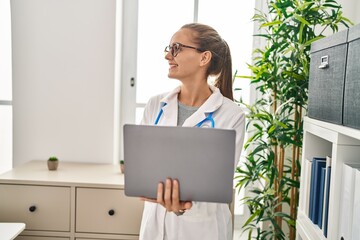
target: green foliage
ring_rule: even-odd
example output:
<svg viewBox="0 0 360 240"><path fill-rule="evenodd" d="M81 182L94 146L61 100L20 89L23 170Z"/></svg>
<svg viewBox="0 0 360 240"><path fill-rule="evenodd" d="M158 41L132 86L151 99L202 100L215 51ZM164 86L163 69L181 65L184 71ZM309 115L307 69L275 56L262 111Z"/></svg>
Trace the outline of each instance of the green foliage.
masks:
<svg viewBox="0 0 360 240"><path fill-rule="evenodd" d="M237 169L237 187L239 191L247 186L252 195L244 198L243 202L248 206L251 215L242 228L249 231L249 239L252 232L257 234L256 239L294 239L294 235L286 236L283 230L282 223L287 224L291 228L295 229L296 213L287 214L281 206L295 204L295 211L297 206L300 169L300 161L299 156L301 152L303 131L302 122L302 114L306 111L308 96L308 86L310 59L310 49L311 43L323 37L324 32L330 30L334 32L338 31L340 24L349 27L352 23L342 15L341 6L334 0L268 0L268 12L257 11L252 20L260 24L261 33L255 36L266 39L266 46L260 49L256 49L253 54L253 64L248 66L252 72L251 82L263 96L252 105L245 105L249 112L247 116L248 122L246 127L250 137L244 146L248 153L246 162L243 167ZM286 153L293 151L293 154L278 155L282 149ZM269 228L261 228L260 223L266 224ZM295 189L295 194L290 193ZM281 158L284 164L280 164Z"/></svg>
<svg viewBox="0 0 360 240"><path fill-rule="evenodd" d="M52 156L47 160L52 161L58 161L58 158L56 156Z"/></svg>

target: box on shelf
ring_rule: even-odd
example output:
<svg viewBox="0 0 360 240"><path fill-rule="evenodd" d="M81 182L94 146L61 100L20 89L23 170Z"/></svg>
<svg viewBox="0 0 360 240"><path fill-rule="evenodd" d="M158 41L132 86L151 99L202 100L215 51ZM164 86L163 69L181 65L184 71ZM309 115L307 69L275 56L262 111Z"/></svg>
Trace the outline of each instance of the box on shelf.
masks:
<svg viewBox="0 0 360 240"><path fill-rule="evenodd" d="M346 66L347 50L348 30L344 30L327 37L319 40L311 44L311 56L309 82L309 93L308 116L316 119L339 124L343 124L343 112L344 86Z"/></svg>
<svg viewBox="0 0 360 240"><path fill-rule="evenodd" d="M349 29L348 38L348 51L346 71L345 89L344 96L344 106L343 125L347 126L360 129L360 69L359 65L360 57L360 25L357 25Z"/></svg>

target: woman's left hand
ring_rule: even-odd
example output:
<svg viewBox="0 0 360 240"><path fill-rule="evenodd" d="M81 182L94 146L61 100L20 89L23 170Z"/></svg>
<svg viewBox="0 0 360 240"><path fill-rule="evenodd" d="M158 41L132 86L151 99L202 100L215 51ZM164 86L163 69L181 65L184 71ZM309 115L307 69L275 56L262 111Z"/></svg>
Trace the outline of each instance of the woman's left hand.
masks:
<svg viewBox="0 0 360 240"><path fill-rule="evenodd" d="M179 184L178 180L173 180L169 178L167 178L165 184L165 188L163 183L161 181L158 185L157 192L157 198L156 200L152 199L144 199L144 200L153 202L161 204L161 205L167 209L167 211L174 212L182 212L191 208L192 206L192 202L190 201L180 201L179 194L180 193L179 188Z"/></svg>

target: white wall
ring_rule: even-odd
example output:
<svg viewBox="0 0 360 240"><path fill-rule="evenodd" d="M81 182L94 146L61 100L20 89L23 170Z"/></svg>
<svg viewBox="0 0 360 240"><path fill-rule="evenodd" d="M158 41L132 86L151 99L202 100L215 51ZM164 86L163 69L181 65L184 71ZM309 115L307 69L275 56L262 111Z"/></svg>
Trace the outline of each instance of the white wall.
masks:
<svg viewBox="0 0 360 240"><path fill-rule="evenodd" d="M337 0L337 1L342 7L343 12L345 17L349 19L355 24L360 24L360 14L359 16L360 8L360 4L358 0Z"/></svg>
<svg viewBox="0 0 360 240"><path fill-rule="evenodd" d="M10 1L0 1L0 70L0 174L12 168L12 131L13 127L12 120L12 108L11 104L12 96L12 87L11 54L11 48L10 5Z"/></svg>
<svg viewBox="0 0 360 240"><path fill-rule="evenodd" d="M116 0L11 0L13 63L13 101L14 143L13 148L14 166L35 159L46 159L50 156L55 155L61 160L66 161L113 163L114 129L114 76Z"/></svg>

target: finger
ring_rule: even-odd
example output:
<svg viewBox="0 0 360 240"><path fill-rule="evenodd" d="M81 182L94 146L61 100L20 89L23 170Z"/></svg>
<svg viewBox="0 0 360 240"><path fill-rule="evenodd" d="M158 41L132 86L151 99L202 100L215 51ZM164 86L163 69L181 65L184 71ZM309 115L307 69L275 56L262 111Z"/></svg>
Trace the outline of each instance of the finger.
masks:
<svg viewBox="0 0 360 240"><path fill-rule="evenodd" d="M164 201L163 197L164 187L162 182L160 182L158 183L157 194L157 200L156 202L164 206Z"/></svg>
<svg viewBox="0 0 360 240"><path fill-rule="evenodd" d="M173 180L173 186L172 197L172 201L173 211L178 212L185 209L183 205L184 205L184 202L181 202L180 199L180 188L178 180Z"/></svg>
<svg viewBox="0 0 360 240"><path fill-rule="evenodd" d="M180 203L179 190L179 182L177 180L173 180L172 198L173 206L174 204L178 204Z"/></svg>
<svg viewBox="0 0 360 240"><path fill-rule="evenodd" d="M169 179L166 179L165 190L164 196L165 206L168 211L171 211L172 209L172 203L171 199L172 191L172 183L171 179L167 178Z"/></svg>
<svg viewBox="0 0 360 240"><path fill-rule="evenodd" d="M192 202L190 201L185 201L187 202L182 202L182 209L186 209L187 210L191 209L192 205Z"/></svg>

